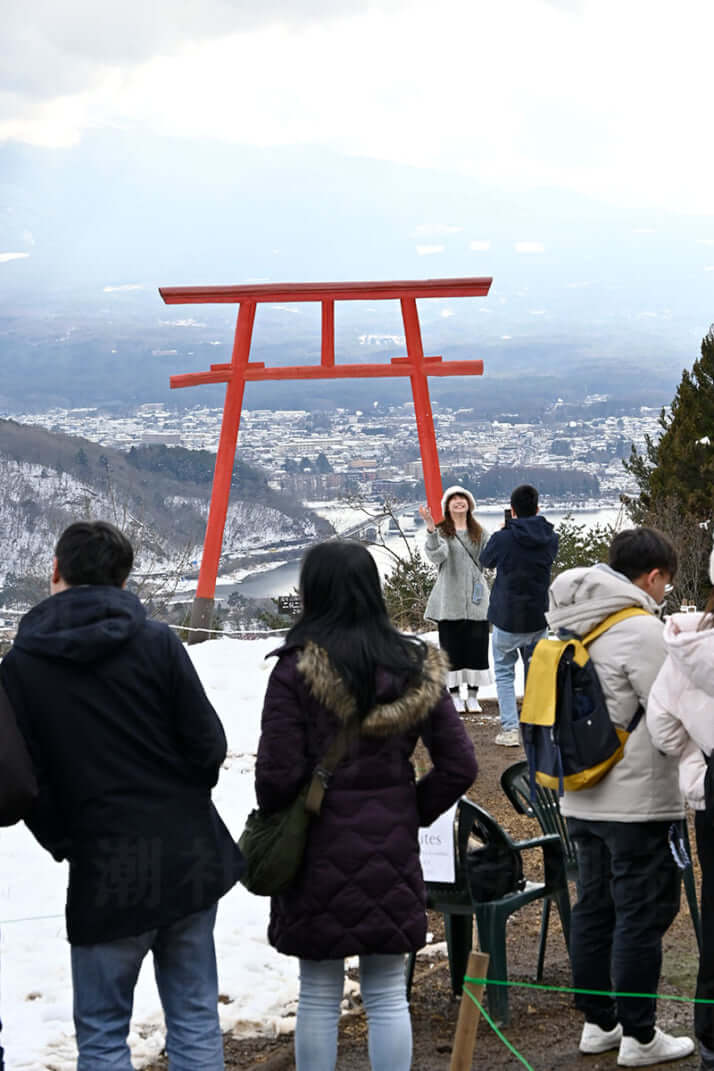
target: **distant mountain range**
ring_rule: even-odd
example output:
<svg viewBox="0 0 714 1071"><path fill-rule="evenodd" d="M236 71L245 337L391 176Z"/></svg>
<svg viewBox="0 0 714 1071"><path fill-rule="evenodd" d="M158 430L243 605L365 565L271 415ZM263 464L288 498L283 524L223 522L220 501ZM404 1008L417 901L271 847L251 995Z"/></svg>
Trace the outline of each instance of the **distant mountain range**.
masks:
<svg viewBox="0 0 714 1071"><path fill-rule="evenodd" d="M494 276L489 298L425 302L420 304L425 350L448 357L484 357L487 373L481 382L434 382L433 396L448 403L464 395L488 412L560 395L575 400L592 391L615 394L636 405L669 403L683 366L692 364L713 312L714 230L709 219L637 212L575 194L541 190L499 191L463 176L344 156L317 148L261 149L100 131L70 149L43 149L6 142L0 148L0 404L8 410L63 404L130 404L167 399L169 373L202 369L229 356L236 310L226 306L164 306L158 285L349 279ZM396 302L339 304L336 319L338 359L387 359L404 351L397 343L374 338L404 334ZM254 337L254 357L275 363L317 359L319 308L313 306L260 307ZM263 406L364 405L376 396L388 401L408 398L404 383L249 385L246 404ZM175 404L217 403L220 387L173 393Z"/></svg>

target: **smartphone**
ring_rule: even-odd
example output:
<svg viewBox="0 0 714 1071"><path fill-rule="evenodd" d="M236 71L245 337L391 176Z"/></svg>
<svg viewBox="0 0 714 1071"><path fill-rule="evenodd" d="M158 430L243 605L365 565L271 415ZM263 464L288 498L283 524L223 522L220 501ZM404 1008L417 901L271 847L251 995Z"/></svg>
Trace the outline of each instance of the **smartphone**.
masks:
<svg viewBox="0 0 714 1071"><path fill-rule="evenodd" d="M512 517L512 512L510 508L506 508L504 511L504 527L509 528Z"/></svg>

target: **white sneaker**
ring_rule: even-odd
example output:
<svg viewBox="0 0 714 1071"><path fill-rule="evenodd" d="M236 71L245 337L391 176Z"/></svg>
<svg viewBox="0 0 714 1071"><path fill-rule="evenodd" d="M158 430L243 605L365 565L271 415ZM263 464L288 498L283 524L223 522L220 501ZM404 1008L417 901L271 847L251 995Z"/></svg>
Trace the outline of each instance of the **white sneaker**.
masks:
<svg viewBox="0 0 714 1071"><path fill-rule="evenodd" d="M458 693L452 691L450 694L455 708L458 713L464 713L466 710L466 706L463 700Z"/></svg>
<svg viewBox="0 0 714 1071"><path fill-rule="evenodd" d="M510 730L502 730L496 737L494 741L495 744L509 747L515 747L520 746L520 737L518 729L514 729Z"/></svg>
<svg viewBox="0 0 714 1071"><path fill-rule="evenodd" d="M672 1036L655 1027L655 1036L649 1043L640 1043L632 1036L623 1036L619 1049L617 1062L619 1066L632 1067L648 1067L653 1064L680 1059L691 1054L695 1048L695 1043L691 1038Z"/></svg>
<svg viewBox="0 0 714 1071"><path fill-rule="evenodd" d="M605 1031L596 1024L586 1022L583 1027L578 1049L583 1053L591 1054L602 1053L619 1047L623 1035L622 1028L619 1023L609 1031Z"/></svg>
<svg viewBox="0 0 714 1071"><path fill-rule="evenodd" d="M468 711L474 713L482 713L482 708L478 700L478 695L477 691L473 689L469 689L469 692L466 705Z"/></svg>

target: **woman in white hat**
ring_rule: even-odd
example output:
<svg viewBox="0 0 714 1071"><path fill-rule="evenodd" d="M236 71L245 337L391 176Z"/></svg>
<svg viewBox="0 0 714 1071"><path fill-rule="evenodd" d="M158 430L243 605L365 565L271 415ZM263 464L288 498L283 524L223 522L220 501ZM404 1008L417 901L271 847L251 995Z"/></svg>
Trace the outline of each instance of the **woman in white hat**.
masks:
<svg viewBox="0 0 714 1071"><path fill-rule="evenodd" d="M425 609L425 618L437 621L440 645L447 654L451 667L447 682L458 708L480 711L477 695L479 686L491 682L488 662L489 628L487 619L489 596L488 586L478 563L479 555L490 536L473 516L476 505L473 495L463 487L454 484L446 490L442 498L443 521L436 525L428 506L421 507L419 511L426 524L427 532L425 548L428 559L439 568L438 575Z"/></svg>
<svg viewBox="0 0 714 1071"><path fill-rule="evenodd" d="M650 691L647 704L647 726L655 746L663 752L679 756L679 779L682 792L695 813L695 832L702 877L701 890L702 939L696 997L706 1003L696 1004L694 1014L696 1037L700 1041L701 1071L714 1071L714 916L714 851L713 800L708 797L714 787L704 784L708 768L710 780L714 774L714 596L713 590L702 614L684 613L674 614L666 620L664 636L668 656ZM709 568L710 580L714 586L714 551L712 551Z"/></svg>

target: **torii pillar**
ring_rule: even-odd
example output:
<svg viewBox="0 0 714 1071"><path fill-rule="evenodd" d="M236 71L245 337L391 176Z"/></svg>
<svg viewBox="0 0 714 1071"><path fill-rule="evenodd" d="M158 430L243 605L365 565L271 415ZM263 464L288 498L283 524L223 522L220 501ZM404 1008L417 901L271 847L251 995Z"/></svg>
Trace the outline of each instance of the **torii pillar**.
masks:
<svg viewBox="0 0 714 1071"><path fill-rule="evenodd" d="M481 360L443 362L441 356L424 356L417 307L417 298L449 298L488 295L491 277L403 281L278 284L212 287L162 287L158 289L166 304L238 303L238 313L231 362L211 365L209 371L171 376L170 385L175 388L225 382L227 386L203 554L191 617L193 629L209 629L213 611L216 584L233 472L245 383L249 381L405 377L410 378L421 454L427 502L435 519L441 518L442 485L428 385L428 376L482 375L484 366ZM336 365L334 347L334 304L336 300L382 300L399 299L404 326L407 356L392 358L389 363ZM319 365L265 367L264 362L251 362L249 357L257 303L315 301L321 304L321 360ZM208 639L208 632L192 632L189 643Z"/></svg>

